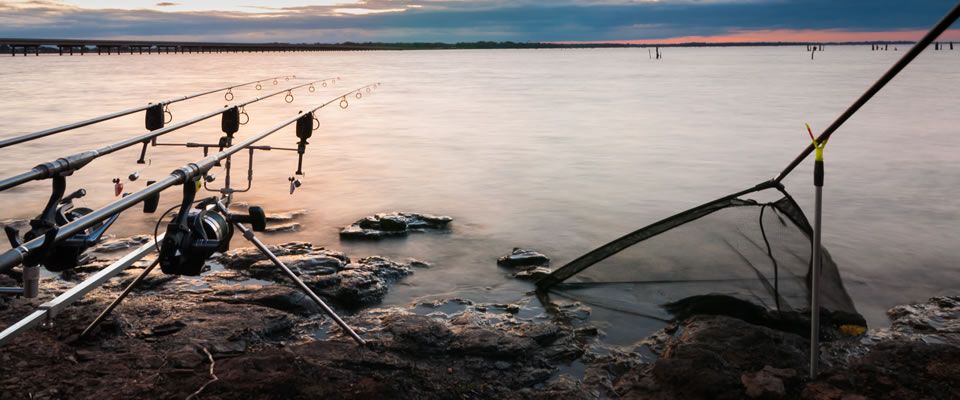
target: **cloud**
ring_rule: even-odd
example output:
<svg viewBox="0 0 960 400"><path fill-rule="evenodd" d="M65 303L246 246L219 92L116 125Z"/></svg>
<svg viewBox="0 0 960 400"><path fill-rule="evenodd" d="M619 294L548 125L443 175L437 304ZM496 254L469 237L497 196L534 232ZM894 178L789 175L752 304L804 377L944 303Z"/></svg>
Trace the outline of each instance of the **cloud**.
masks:
<svg viewBox="0 0 960 400"><path fill-rule="evenodd" d="M181 3L167 2L160 2L155 4L157 5L155 6L161 7L165 7L176 6L180 4Z"/></svg>
<svg viewBox="0 0 960 400"><path fill-rule="evenodd" d="M277 6L252 6L250 11L168 11L137 9L101 9L81 8L58 1L42 0L18 1L0 0L0 37L137 38L162 38L182 40L326 42L355 41L441 41L445 42L489 40L538 41L596 41L663 40L679 37L711 37L741 35L751 32L893 32L909 32L927 29L954 4L952 0L921 0L906 2L895 0L666 0L657 1L630 0L558 0L547 3L533 0L371 0L324 5Z"/></svg>

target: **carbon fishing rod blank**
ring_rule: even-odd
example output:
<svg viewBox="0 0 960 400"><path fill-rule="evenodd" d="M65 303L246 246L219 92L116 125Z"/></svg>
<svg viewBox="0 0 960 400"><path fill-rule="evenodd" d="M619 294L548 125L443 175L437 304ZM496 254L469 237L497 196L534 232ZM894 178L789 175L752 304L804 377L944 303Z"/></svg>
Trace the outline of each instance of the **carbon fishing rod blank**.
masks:
<svg viewBox="0 0 960 400"><path fill-rule="evenodd" d="M0 254L0 272L5 272L19 264L24 264L24 280L22 288L0 288L0 294L37 296L39 273L38 266L49 254L52 247L108 219L116 216L140 202L155 209L159 194L172 186L183 185L184 196L180 211L173 221L185 223L168 226L174 232L186 232L168 243L165 234L157 238L167 244L166 252L162 247L157 263L166 260L167 270L177 274L192 274L200 272L211 248L227 249L234 227L287 275L347 333L360 345L366 344L364 340L351 328L258 239L243 223L250 223L256 231L265 229L266 219L261 208L251 207L247 216L231 214L224 201L229 201L230 194L237 191L227 186L222 191L224 200L213 197L199 202L195 209L191 209L200 178L209 176L209 172L219 160L228 160L239 151L248 150L252 156L254 149L270 149L270 146L255 146L255 143L300 120L305 116L311 116L310 128L313 128L313 113L334 103L346 93L311 109L307 114L285 120L269 129L215 154L185 165L160 181L149 181L146 188L128 195L61 226L55 226L44 232L42 239L38 237L25 243L15 242L13 248ZM0 344L5 343L10 337L36 325L40 318L50 318L59 310L74 302L121 270L153 250L154 244L150 243L134 251L69 291L51 301L19 322L0 332ZM50 201L61 198L65 181L64 175L55 175L55 192ZM98 319L99 320L126 295L122 294ZM298 131L302 141L311 136L310 131Z"/></svg>
<svg viewBox="0 0 960 400"><path fill-rule="evenodd" d="M0 253L0 273L5 272L22 263L26 265L37 265L36 260L45 256L53 245L96 225L116 214L120 213L173 186L185 183L196 184L198 178L208 173L218 161L225 160L242 151L264 146L255 146L255 143L298 121L303 115L299 115L283 121L271 128L217 153L186 165L174 171L168 176L140 190L127 195L67 224L47 230L43 235L17 245L6 251ZM93 151L61 159L43 166L37 174L47 177L53 175L55 183L66 181L62 174L66 171L73 171L91 161L100 155L130 146L144 140L144 135L111 146L101 152ZM309 112L315 112L334 103L339 99L354 92L355 90L336 97L318 106L311 108ZM208 115L212 116L219 115L223 110ZM377 86L369 85L356 90ZM192 147L207 147L198 145Z"/></svg>
<svg viewBox="0 0 960 400"><path fill-rule="evenodd" d="M156 115L150 115L150 110L159 105L163 108L162 113L164 118L158 121L165 123L172 123L172 115L169 111L169 104L180 102L223 91L227 91L232 100L232 89L241 87L256 83L260 86L260 81L251 81L245 83L237 84L180 97L136 107L53 128L43 130L0 140L0 148L7 147L76 129L121 117L143 111L148 111L146 128L151 131L162 128L163 124L155 121L151 123L150 119L157 119ZM289 81L290 76L284 76ZM158 113L154 109L153 113Z"/></svg>
<svg viewBox="0 0 960 400"><path fill-rule="evenodd" d="M30 181L48 179L59 173L70 173L76 171L98 158L138 144L143 146L137 163L146 164L146 149L149 144L157 145L156 139L160 136L222 114L224 109L214 111L128 139L93 150L86 151L57 159L53 161L38 165L30 170L7 178L0 179L0 191L21 185ZM307 86L321 80L314 80L236 104L242 109L245 106L285 93L290 93L294 90ZM169 113L169 107L165 106L165 113Z"/></svg>

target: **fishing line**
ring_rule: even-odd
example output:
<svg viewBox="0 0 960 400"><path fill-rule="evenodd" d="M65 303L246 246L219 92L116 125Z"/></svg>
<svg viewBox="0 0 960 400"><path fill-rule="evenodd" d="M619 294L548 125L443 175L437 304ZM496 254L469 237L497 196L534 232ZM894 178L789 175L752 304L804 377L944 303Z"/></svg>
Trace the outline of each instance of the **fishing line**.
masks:
<svg viewBox="0 0 960 400"><path fill-rule="evenodd" d="M0 191L15 187L34 180L40 180L49 178L57 174L77 171L99 157L139 144L144 146L141 152L141 157L138 163L145 163L145 156L147 145L151 142L155 143L156 138L166 134L216 116L220 115L234 107L243 107L285 93L292 96L292 91L320 81L316 80L278 91L237 104L232 107L223 108L171 125L97 149L74 154L41 164L26 172L0 180ZM168 114L171 119L173 114Z"/></svg>
<svg viewBox="0 0 960 400"><path fill-rule="evenodd" d="M146 110L157 105L163 106L166 111L170 104L180 102L223 91L227 91L230 95L232 100L232 89L249 85L255 83L259 86L259 81L252 81L239 84L234 84L224 87L162 101L108 114L77 122L72 123L57 127L0 140L0 148L7 147L53 135L110 120L142 111ZM172 114L169 119L172 121Z"/></svg>

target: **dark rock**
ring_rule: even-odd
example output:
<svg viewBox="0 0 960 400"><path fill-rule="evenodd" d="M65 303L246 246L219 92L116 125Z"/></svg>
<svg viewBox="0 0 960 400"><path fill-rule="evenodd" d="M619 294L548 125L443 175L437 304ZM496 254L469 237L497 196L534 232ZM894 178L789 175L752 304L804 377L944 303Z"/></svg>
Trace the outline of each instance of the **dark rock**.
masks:
<svg viewBox="0 0 960 400"><path fill-rule="evenodd" d="M312 289L344 307L355 308L379 303L388 292L389 285L413 273L411 265L398 263L383 257L370 257L352 261L342 253L297 243L290 243L275 247L280 254L278 258ZM264 258L257 252L252 252L249 248L230 251L217 259L226 269L235 271L260 279L267 279L282 283L290 284L290 279L277 267L271 261Z"/></svg>
<svg viewBox="0 0 960 400"><path fill-rule="evenodd" d="M244 353L247 351L248 345L245 340L233 340L235 341L217 342L209 346L209 350L213 356L217 358L222 357L236 356Z"/></svg>
<svg viewBox="0 0 960 400"><path fill-rule="evenodd" d="M549 263L549 258L541 253L534 250L530 250L518 248L514 248L510 254L500 257L497 261L498 265L506 267L540 266L544 265Z"/></svg>
<svg viewBox="0 0 960 400"><path fill-rule="evenodd" d="M746 395L751 398L782 398L786 394L784 378L791 378L796 376L796 371L788 369L779 369L767 366L761 370L754 372L745 373L741 375L741 382L745 388Z"/></svg>
<svg viewBox="0 0 960 400"><path fill-rule="evenodd" d="M259 261L269 259L257 249L253 247L232 250L215 257L215 261L219 262L229 269L242 270ZM314 251L312 244L305 242L290 242L279 245L267 247L277 256L296 255L303 255L308 254ZM321 252L324 248L318 248Z"/></svg>
<svg viewBox="0 0 960 400"><path fill-rule="evenodd" d="M663 389L678 397L697 398L739 398L745 395L740 375L770 366L777 368L803 371L806 360L805 352L806 340L802 337L747 323L741 320L722 316L694 316L685 322L674 341L668 345L662 357L654 363L652 372L657 382Z"/></svg>
<svg viewBox="0 0 960 400"><path fill-rule="evenodd" d="M432 266L430 263L416 259L410 258L411 259L407 259L407 262L410 267L417 268L431 268Z"/></svg>
<svg viewBox="0 0 960 400"><path fill-rule="evenodd" d="M935 297L925 303L897 306L890 309L887 313L892 322L891 329L900 333L935 334L960 334L960 296Z"/></svg>
<svg viewBox="0 0 960 400"><path fill-rule="evenodd" d="M514 279L515 278L524 280L537 281L549 275L553 271L546 267L542 267L538 266L521 271L513 274Z"/></svg>
<svg viewBox="0 0 960 400"><path fill-rule="evenodd" d="M309 285L320 293L332 299L342 306L354 308L379 303L387 293L389 284L413 273L411 268L407 265L397 263L382 257L367 257L345 266L343 270L335 274L306 281Z"/></svg>
<svg viewBox="0 0 960 400"><path fill-rule="evenodd" d="M96 358L96 353L92 351L88 350L80 349L75 352L76 359L81 362L91 361Z"/></svg>
<svg viewBox="0 0 960 400"><path fill-rule="evenodd" d="M298 315L318 314L322 311L316 303L305 294L296 289L283 286L267 285L269 286L232 286L218 288L211 296L205 297L203 301L216 301L233 304L252 304L266 307Z"/></svg>
<svg viewBox="0 0 960 400"><path fill-rule="evenodd" d="M408 228L406 218L399 215L385 215L380 217L375 227L363 227L366 229L378 229L390 232L395 232L406 231Z"/></svg>
<svg viewBox="0 0 960 400"><path fill-rule="evenodd" d="M173 322L162 324L149 329L143 330L143 336L147 337L154 336L164 336L173 334L178 332L187 326L185 323L178 321L173 321Z"/></svg>
<svg viewBox="0 0 960 400"><path fill-rule="evenodd" d="M266 218L267 222L287 222L298 218L302 216L307 214L307 210L303 209L298 209L284 212L276 213L267 213Z"/></svg>
<svg viewBox="0 0 960 400"><path fill-rule="evenodd" d="M188 345L171 352L167 356L167 360L173 367L177 368L192 369L198 367L206 361L206 356L197 350L196 346Z"/></svg>
<svg viewBox="0 0 960 400"><path fill-rule="evenodd" d="M421 232L431 230L446 230L452 218L444 216L436 216L427 214L395 212L365 217L352 224L341 229L340 233L341 239L359 239L376 240L388 237L406 236L409 232Z"/></svg>
<svg viewBox="0 0 960 400"><path fill-rule="evenodd" d="M114 239L102 242L90 250L91 252L100 253L110 253L128 249L142 245L152 240L152 236L148 235L137 235L126 238Z"/></svg>
<svg viewBox="0 0 960 400"><path fill-rule="evenodd" d="M301 230L302 226L298 223L284 223L286 224L274 225L268 225L264 231L264 233L284 233L297 232Z"/></svg>

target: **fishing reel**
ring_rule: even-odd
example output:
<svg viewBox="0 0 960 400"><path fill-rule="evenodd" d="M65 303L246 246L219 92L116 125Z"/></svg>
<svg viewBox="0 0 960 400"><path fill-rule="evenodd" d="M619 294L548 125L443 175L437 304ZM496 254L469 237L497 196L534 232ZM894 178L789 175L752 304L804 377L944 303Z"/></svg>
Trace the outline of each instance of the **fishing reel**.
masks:
<svg viewBox="0 0 960 400"><path fill-rule="evenodd" d="M64 176L58 176L53 179L54 190L43 212L36 218L30 221L31 229L23 235L21 240L18 230L10 226L5 227L5 232L12 247L18 247L24 243L40 237L44 237L44 244L36 253L37 257L25 261L25 266L43 265L51 272L60 272L72 269L83 261L83 253L98 242L119 216L118 212L96 225L89 227L59 243L53 244L54 240L60 228L94 211L85 207L74 207L73 201L82 198L87 194L84 189L80 189L64 197L66 183Z"/></svg>
<svg viewBox="0 0 960 400"><path fill-rule="evenodd" d="M195 203L194 199L199 186L199 180L184 183L184 197L179 210L168 225L160 250L159 261L162 270L165 274L195 276L200 274L206 262L214 253L228 251L234 231L234 223L249 223L255 231L263 231L266 227L266 216L261 207L250 207L247 215L231 214L216 197L207 198Z"/></svg>

